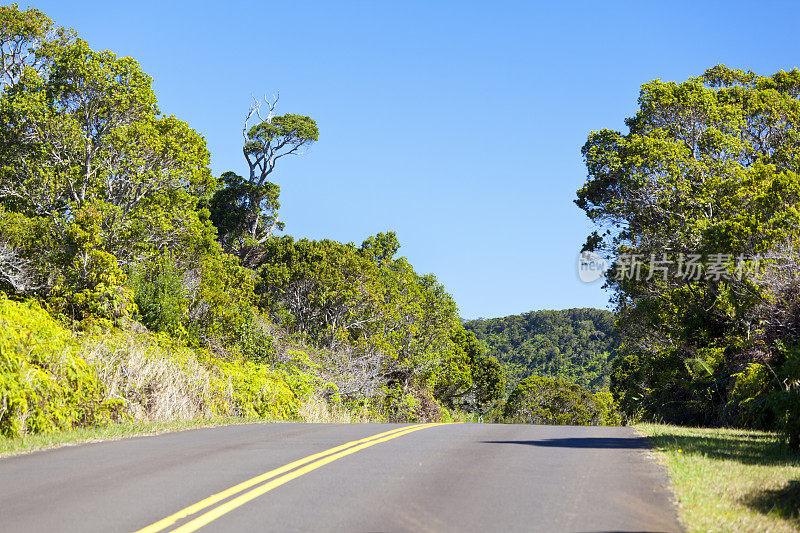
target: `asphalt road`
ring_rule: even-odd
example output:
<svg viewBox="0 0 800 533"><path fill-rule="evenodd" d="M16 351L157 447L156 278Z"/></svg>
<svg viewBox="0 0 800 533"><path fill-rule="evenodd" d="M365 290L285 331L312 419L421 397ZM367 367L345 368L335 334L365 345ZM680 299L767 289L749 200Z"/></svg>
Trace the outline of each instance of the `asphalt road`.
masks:
<svg viewBox="0 0 800 533"><path fill-rule="evenodd" d="M307 424L250 424L197 430L66 447L0 460L0 530L9 532L90 531L135 531L153 525L148 531L360 531L484 532L491 531L680 531L668 491L666 473L650 458L646 441L627 428L462 424L432 426ZM361 439L396 430L371 441Z"/></svg>

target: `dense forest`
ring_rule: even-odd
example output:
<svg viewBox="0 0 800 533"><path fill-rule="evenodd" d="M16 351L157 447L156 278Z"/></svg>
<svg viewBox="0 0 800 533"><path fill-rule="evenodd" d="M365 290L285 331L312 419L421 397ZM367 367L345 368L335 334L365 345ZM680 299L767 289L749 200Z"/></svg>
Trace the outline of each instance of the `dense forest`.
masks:
<svg viewBox="0 0 800 533"><path fill-rule="evenodd" d="M577 194L576 203L597 226L583 248L604 255L612 267L605 284L613 291L621 349L612 371L612 391L629 416L686 424L740 426L783 430L792 448L800 447L800 191L800 70L782 71L767 76L717 65L699 76L680 83L657 80L642 85L637 113L626 121L628 133L604 129L591 133L583 149L589 179Z"/></svg>
<svg viewBox="0 0 800 533"><path fill-rule="evenodd" d="M321 421L334 420L422 421L464 419L491 409L503 396L504 377L497 359L483 354L475 336L461 325L455 302L433 275L420 275L398 252L400 244L393 232L378 233L358 244L298 239L280 233L280 189L273 179L281 165L319 140L320 132L311 116L277 113L277 100L253 101L243 125L242 174L230 170L217 178L209 169L210 156L204 137L181 119L160 112L150 78L132 58L94 50L71 29L60 27L39 10L0 7L0 434L11 437L125 419L142 420L205 419L219 417Z"/></svg>
<svg viewBox="0 0 800 533"><path fill-rule="evenodd" d="M617 345L614 329L614 316L612 312L595 309L569 309L554 311L548 310L536 311L501 318L473 320L465 323L466 329L475 333L476 337L486 345L489 353L496 357L506 368L510 385L532 375L556 377L566 379L591 390L598 391L609 388L611 368Z"/></svg>

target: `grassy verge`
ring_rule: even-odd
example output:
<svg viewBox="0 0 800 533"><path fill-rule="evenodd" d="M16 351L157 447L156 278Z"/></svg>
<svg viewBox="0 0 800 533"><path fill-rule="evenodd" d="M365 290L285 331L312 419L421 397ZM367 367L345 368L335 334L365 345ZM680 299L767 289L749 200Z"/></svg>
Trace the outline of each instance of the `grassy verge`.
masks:
<svg viewBox="0 0 800 533"><path fill-rule="evenodd" d="M259 420L246 420L239 418L220 418L212 420L205 419L164 422L135 422L115 423L106 426L79 428L43 434L34 434L11 438L0 437L0 458L12 455L82 443L118 439L127 437L152 435L168 432L240 423L253 423Z"/></svg>
<svg viewBox="0 0 800 533"><path fill-rule="evenodd" d="M0 436L0 458L13 455L89 442L112 440L128 437L154 435L167 432L235 424L278 422L287 422L291 420L269 420L257 418L225 417L217 417L212 419L204 418L156 422L132 421L114 423L102 426L93 426L36 434L28 434L12 438ZM329 405L323 401L311 398L300 406L298 419L292 421L311 423L380 423L386 420L367 410L359 411L352 411ZM462 417L467 417L462 413L456 413Z"/></svg>
<svg viewBox="0 0 800 533"><path fill-rule="evenodd" d="M678 501L680 518L689 532L726 531L800 531L800 458L791 454L776 434L755 431L695 428L648 424L637 425L639 431L652 439L671 475Z"/></svg>

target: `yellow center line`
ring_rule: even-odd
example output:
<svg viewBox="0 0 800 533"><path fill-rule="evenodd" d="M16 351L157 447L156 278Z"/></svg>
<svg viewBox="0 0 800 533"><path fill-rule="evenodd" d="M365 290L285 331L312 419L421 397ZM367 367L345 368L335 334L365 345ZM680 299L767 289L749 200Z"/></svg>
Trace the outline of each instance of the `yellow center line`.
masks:
<svg viewBox="0 0 800 533"><path fill-rule="evenodd" d="M335 447L303 458L242 482L230 488L210 496L165 518L137 531L136 533L154 533L164 530L180 520L192 515L242 491L284 473L322 458L329 456L346 449L373 442L382 442L403 434L437 424L426 424L428 425L406 426L357 440L351 441Z"/></svg>
<svg viewBox="0 0 800 533"><path fill-rule="evenodd" d="M409 428L384 437L375 439L327 456L255 488L205 513L176 529L172 533L186 533L193 532L233 510L277 487L305 474L341 458L377 444L423 429L442 424L426 424Z"/></svg>

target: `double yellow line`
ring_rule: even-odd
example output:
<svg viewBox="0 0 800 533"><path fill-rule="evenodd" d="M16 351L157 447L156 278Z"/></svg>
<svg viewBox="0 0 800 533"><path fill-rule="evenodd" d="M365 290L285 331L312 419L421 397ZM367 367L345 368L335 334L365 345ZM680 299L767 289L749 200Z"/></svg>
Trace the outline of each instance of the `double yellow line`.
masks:
<svg viewBox="0 0 800 533"><path fill-rule="evenodd" d="M231 511L287 482L341 458L377 444L423 429L442 424L421 424L423 425L407 426L346 443L316 454L311 455L247 480L221 492L212 495L163 519L135 532L138 533L154 533L162 531L179 521L195 514L237 494L242 493L236 497L208 511L172 531L184 533L193 532Z"/></svg>

